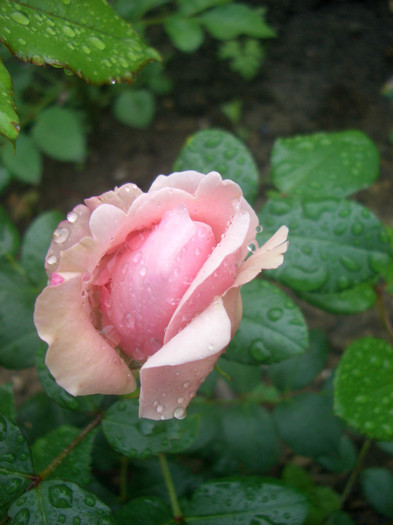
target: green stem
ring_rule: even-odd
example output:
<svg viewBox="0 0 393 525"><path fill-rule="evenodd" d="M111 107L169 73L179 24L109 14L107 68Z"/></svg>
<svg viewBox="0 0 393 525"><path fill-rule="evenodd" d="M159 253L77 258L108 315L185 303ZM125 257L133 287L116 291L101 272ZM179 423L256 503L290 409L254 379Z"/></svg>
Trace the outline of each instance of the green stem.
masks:
<svg viewBox="0 0 393 525"><path fill-rule="evenodd" d="M357 463L348 479L343 491L341 499L341 507L343 506L348 497L351 492L359 474L363 466L364 461L371 444L373 440L369 439L366 439L363 444L358 457Z"/></svg>
<svg viewBox="0 0 393 525"><path fill-rule="evenodd" d="M159 453L158 455L166 486L169 494L172 510L174 517L175 521L182 523L184 521L177 497L176 491L174 485L166 457L163 453Z"/></svg>

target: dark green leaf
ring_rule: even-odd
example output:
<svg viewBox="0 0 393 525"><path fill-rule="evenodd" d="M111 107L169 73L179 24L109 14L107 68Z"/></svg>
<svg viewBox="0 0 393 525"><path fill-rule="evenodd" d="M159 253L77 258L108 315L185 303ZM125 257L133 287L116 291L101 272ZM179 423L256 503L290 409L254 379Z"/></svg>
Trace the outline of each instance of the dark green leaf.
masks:
<svg viewBox="0 0 393 525"><path fill-rule="evenodd" d="M33 312L37 291L28 279L23 269L15 263L9 263L3 262L0 267L0 366L17 369L33 366L36 349L41 343L37 335L33 320Z"/></svg>
<svg viewBox="0 0 393 525"><path fill-rule="evenodd" d="M268 237L285 223L289 229L289 247L284 264L272 272L268 272L273 278L301 292L338 293L373 279L390 260L391 250L388 237L382 224L370 210L355 202L341 199L317 199L300 201L288 199L275 199L267 202L259 214L261 223L264 228L261 239Z"/></svg>
<svg viewBox="0 0 393 525"><path fill-rule="evenodd" d="M245 35L260 38L271 38L276 36L275 31L264 21L264 11L260 9L254 9L243 4L233 2L227 5L219 6L208 11L199 16L199 19L209 33L214 37L222 40L233 39L240 35Z"/></svg>
<svg viewBox="0 0 393 525"><path fill-rule="evenodd" d="M253 203L256 197L258 188L258 170L254 160L247 149L242 142L228 132L214 130L203 130L190 137L175 162L174 166L174 170L178 171L189 170L195 170L203 173L207 173L211 171L217 171L225 178L231 179L239 184L243 191L245 197L249 202Z"/></svg>
<svg viewBox="0 0 393 525"><path fill-rule="evenodd" d="M130 0L116 0L113 4L114 8L119 15L125 18L138 21L138 20L142 19L147 12L160 6L169 3L170 0L133 0L131 3Z"/></svg>
<svg viewBox="0 0 393 525"><path fill-rule="evenodd" d="M302 299L324 310L332 313L338 315L359 313L369 309L375 304L376 298L376 294L372 285L368 283L364 283L340 292L323 293L313 292L299 293Z"/></svg>
<svg viewBox="0 0 393 525"><path fill-rule="evenodd" d="M12 142L15 142L19 132L20 127L19 118L15 110L11 78L1 59L0 60L0 91L1 95L0 100L0 133Z"/></svg>
<svg viewBox="0 0 393 525"><path fill-rule="evenodd" d="M12 178L12 175L2 166L0 166L0 193L7 187L10 182Z"/></svg>
<svg viewBox="0 0 393 525"><path fill-rule="evenodd" d="M393 475L391 471L386 468L367 468L362 473L360 479L363 491L368 502L381 514L388 518L393 518Z"/></svg>
<svg viewBox="0 0 393 525"><path fill-rule="evenodd" d="M23 495L13 503L9 510L9 514L15 524L53 524L61 523L65 525L115 525L115 522L108 507L98 500L95 495L84 490L74 483L55 480L50 481L44 481L37 487Z"/></svg>
<svg viewBox="0 0 393 525"><path fill-rule="evenodd" d="M193 495L191 501L182 503L182 509L187 520L196 525L248 525L252 523L265 524L296 525L303 523L307 510L307 502L304 496L270 479L254 477L243 477L204 483Z"/></svg>
<svg viewBox="0 0 393 525"><path fill-rule="evenodd" d="M199 429L199 415L190 415L182 420L173 419L165 421L154 421L146 419L139 419L138 412L138 400L125 399L117 402L106 412L102 425L105 436L113 448L128 457L143 459L162 452L176 453L187 449L197 437Z"/></svg>
<svg viewBox="0 0 393 525"><path fill-rule="evenodd" d="M0 411L2 415L6 417L12 421L15 421L15 411L13 395L13 388L11 383L0 385Z"/></svg>
<svg viewBox="0 0 393 525"><path fill-rule="evenodd" d="M347 513L340 511L335 511L329 518L326 522L326 525L355 525L352 519ZM310 525L314 525L312 524L310 523Z"/></svg>
<svg viewBox="0 0 393 525"><path fill-rule="evenodd" d="M187 19L176 15L167 19L164 25L166 31L175 47L184 52L192 52L197 50L203 42L204 34L197 19Z"/></svg>
<svg viewBox="0 0 393 525"><path fill-rule="evenodd" d="M50 212L46 212L39 216L31 223L24 236L21 249L21 264L26 271L30 280L40 288L45 286L47 279L44 267L44 259L49 247L53 232L63 216L55 210Z"/></svg>
<svg viewBox="0 0 393 525"><path fill-rule="evenodd" d="M19 234L17 229L3 208L0 207L0 258L11 256L13 258L17 254L19 247Z"/></svg>
<svg viewBox="0 0 393 525"><path fill-rule="evenodd" d="M29 136L21 132L15 144L15 147L9 143L4 146L2 150L2 159L5 166L11 174L21 181L31 184L37 184L41 181L42 171L42 161L40 153Z"/></svg>
<svg viewBox="0 0 393 525"><path fill-rule="evenodd" d="M33 471L29 448L19 428L10 420L0 414L0 509L11 502L19 496L30 483L32 479Z"/></svg>
<svg viewBox="0 0 393 525"><path fill-rule="evenodd" d="M329 350L329 346L327 340L322 331L316 330L310 331L310 348L304 354L290 358L280 363L272 364L268 370L269 375L275 385L282 391L289 391L303 388L313 381L315 377L323 368L326 362Z"/></svg>
<svg viewBox="0 0 393 525"><path fill-rule="evenodd" d="M335 413L347 421L351 425L361 432L376 439L385 440L393 440L393 416L391 410L391 403L393 396L393 347L381 339L370 337L365 337L354 342L346 349L339 363L335 379Z"/></svg>
<svg viewBox="0 0 393 525"><path fill-rule="evenodd" d="M236 392L242 394L249 393L260 384L262 371L260 367L253 365L247 365L225 359L224 357L221 357L217 363L217 367L229 376L230 380L227 381L229 387Z"/></svg>
<svg viewBox="0 0 393 525"><path fill-rule="evenodd" d="M352 443L343 433L343 426L339 419L333 415L331 402L328 396L306 393L297 396L289 401L284 402L276 407L274 415L280 433L283 439L293 450L297 454L313 458L324 467L332 471L341 472L353 468L356 460L356 452Z"/></svg>
<svg viewBox="0 0 393 525"><path fill-rule="evenodd" d="M78 162L82 162L85 158L87 153L86 148L86 138L80 120L75 112L69 109L57 107L51 107L40 112L36 119L32 132L33 139L40 150L49 156L59 161Z"/></svg>
<svg viewBox="0 0 393 525"><path fill-rule="evenodd" d="M293 195L312 198L319 197L344 197L369 186L377 179L379 170L379 158L377 149L370 139L360 131L345 131L336 133L318 133L310 135L279 139L274 144L271 160L273 182L281 192L287 195Z"/></svg>
<svg viewBox="0 0 393 525"><path fill-rule="evenodd" d="M38 65L50 64L59 67L65 67L84 79L99 84L125 80L129 82L134 74L149 61L159 59L158 53L144 44L132 27L119 17L108 3L98 0L43 3L39 0L30 0L26 2L3 0L0 16L0 38L15 55L25 61L29 60Z"/></svg>
<svg viewBox="0 0 393 525"><path fill-rule="evenodd" d="M255 280L242 287L243 309L243 317L240 326L224 356L227 359L246 364L275 363L302 353L308 347L308 335L307 328L301 311L288 296L274 285L265 280Z"/></svg>
<svg viewBox="0 0 393 525"><path fill-rule="evenodd" d="M45 479L60 479L66 481L73 481L77 480L79 485L85 485L89 482L90 476L90 471L91 453L95 432L90 432L66 456ZM61 426L52 431L47 435L36 440L32 447L32 455L34 467L36 472L41 472L80 434L81 430L77 428L69 426Z"/></svg>
<svg viewBox="0 0 393 525"><path fill-rule="evenodd" d="M154 117L155 109L155 98L151 92L143 89L137 90L131 90L131 89L122 92L115 100L113 111L115 116L119 122L137 128L144 128L148 127Z"/></svg>
<svg viewBox="0 0 393 525"><path fill-rule="evenodd" d="M68 409L80 412L92 412L96 411L100 404L103 397L101 394L84 396L74 396L70 394L56 383L45 364L46 347L41 345L36 354L36 365L40 382L48 396L51 399L61 406Z"/></svg>
<svg viewBox="0 0 393 525"><path fill-rule="evenodd" d="M137 498L132 500L122 507L120 511L115 515L118 525L167 525L172 521L173 517L170 507L162 501L156 498Z"/></svg>

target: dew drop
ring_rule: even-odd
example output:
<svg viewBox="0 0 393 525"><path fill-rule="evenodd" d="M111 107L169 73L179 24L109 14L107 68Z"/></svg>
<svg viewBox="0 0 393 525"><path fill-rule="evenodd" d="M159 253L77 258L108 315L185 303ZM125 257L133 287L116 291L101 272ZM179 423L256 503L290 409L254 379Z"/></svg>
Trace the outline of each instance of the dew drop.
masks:
<svg viewBox="0 0 393 525"><path fill-rule="evenodd" d="M72 501L73 497L71 489L64 485L56 485L49 488L49 499L52 505L57 508L72 508Z"/></svg>
<svg viewBox="0 0 393 525"><path fill-rule="evenodd" d="M280 308L272 308L268 311L267 316L271 321L275 321L279 320L282 316L283 314L283 310Z"/></svg>
<svg viewBox="0 0 393 525"><path fill-rule="evenodd" d="M29 20L28 16L23 13L19 11L14 11L16 12L12 12L10 16L12 19L13 20L21 25L25 26L29 24Z"/></svg>
<svg viewBox="0 0 393 525"><path fill-rule="evenodd" d="M68 239L70 232L68 229L69 228L61 227L57 229L56 229L53 235L54 237L54 241L59 244L63 243Z"/></svg>
<svg viewBox="0 0 393 525"><path fill-rule="evenodd" d="M364 227L362 223L358 222L354 223L351 229L351 232L355 235L359 235L363 233Z"/></svg>
<svg viewBox="0 0 393 525"><path fill-rule="evenodd" d="M16 514L13 520L13 524L16 525L27 525L30 521L30 513L28 509L27 508L23 508Z"/></svg>
<svg viewBox="0 0 393 525"><path fill-rule="evenodd" d="M258 246L256 242L254 243L250 243L247 248L251 253L254 253L258 248Z"/></svg>
<svg viewBox="0 0 393 525"><path fill-rule="evenodd" d="M94 47L99 50L104 50L106 46L105 47L105 43L99 38L94 36L89 39L89 40Z"/></svg>
<svg viewBox="0 0 393 525"><path fill-rule="evenodd" d="M256 228L256 233L261 233L263 231L263 227L260 225L259 224Z"/></svg>
<svg viewBox="0 0 393 525"><path fill-rule="evenodd" d="M85 504L92 507L93 506L94 506L96 502L95 497L91 495L87 495L84 500Z"/></svg>
<svg viewBox="0 0 393 525"><path fill-rule="evenodd" d="M84 53L88 55L92 52L91 51L89 47L85 45L84 44L81 48Z"/></svg>
<svg viewBox="0 0 393 525"><path fill-rule="evenodd" d="M146 266L143 266L140 270L139 272L140 276L144 277L144 275L145 277L147 273L147 269Z"/></svg>
<svg viewBox="0 0 393 525"><path fill-rule="evenodd" d="M261 340L256 340L252 345L250 349L250 353L253 358L257 361L262 362L266 361L270 356L270 353L266 348Z"/></svg>
<svg viewBox="0 0 393 525"><path fill-rule="evenodd" d="M157 405L156 409L157 413L162 413L164 409L164 406L162 405Z"/></svg>
<svg viewBox="0 0 393 525"><path fill-rule="evenodd" d="M181 407L177 407L174 411L174 416L175 418L180 420L185 418L186 414L186 413L185 409Z"/></svg>
<svg viewBox="0 0 393 525"><path fill-rule="evenodd" d="M180 396L179 398L178 396L177 402L180 404L184 402L184 397Z"/></svg>
<svg viewBox="0 0 393 525"><path fill-rule="evenodd" d="M185 387L183 388L189 388L191 384L189 381L185 381L187 382L184 382L183 386Z"/></svg>
<svg viewBox="0 0 393 525"><path fill-rule="evenodd" d="M66 25L64 25L63 28L62 28L65 35L71 38L75 36L75 32L70 26Z"/></svg>
<svg viewBox="0 0 393 525"><path fill-rule="evenodd" d="M49 265L53 265L57 263L57 257L55 255L51 255L47 257L46 261Z"/></svg>
<svg viewBox="0 0 393 525"><path fill-rule="evenodd" d="M78 214L74 211L70 211L67 215L67 219L70 223L74 223L76 222L78 218Z"/></svg>

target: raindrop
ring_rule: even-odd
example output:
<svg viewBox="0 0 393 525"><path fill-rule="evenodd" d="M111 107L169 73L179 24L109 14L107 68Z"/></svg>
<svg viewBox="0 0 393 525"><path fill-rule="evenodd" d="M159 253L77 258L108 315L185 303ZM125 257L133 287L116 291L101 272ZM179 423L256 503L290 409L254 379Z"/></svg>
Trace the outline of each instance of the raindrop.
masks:
<svg viewBox="0 0 393 525"><path fill-rule="evenodd" d="M70 233L68 229L64 227L59 227L61 228L56 229L53 235L54 237L54 241L59 244L64 243L68 238Z"/></svg>
<svg viewBox="0 0 393 525"><path fill-rule="evenodd" d="M57 263L57 257L54 255L49 255L46 260L46 261L49 265L53 265Z"/></svg>
<svg viewBox="0 0 393 525"><path fill-rule="evenodd" d="M357 261L347 256L342 256L340 259L340 261L345 268L349 271L354 272L358 271L361 269L359 263L358 265Z"/></svg>
<svg viewBox="0 0 393 525"><path fill-rule="evenodd" d="M65 35L71 38L75 36L75 32L70 26L66 25L64 25L63 28L62 28Z"/></svg>
<svg viewBox="0 0 393 525"><path fill-rule="evenodd" d="M70 211L67 215L67 219L70 223L74 223L76 222L78 218L78 214L74 211Z"/></svg>
<svg viewBox="0 0 393 525"><path fill-rule="evenodd" d="M180 396L179 398L178 396L177 402L180 404L184 402L184 397Z"/></svg>
<svg viewBox="0 0 393 525"><path fill-rule="evenodd" d="M147 270L146 266L143 266L140 270L139 274L143 277L146 276L147 272Z"/></svg>
<svg viewBox="0 0 393 525"><path fill-rule="evenodd" d="M352 227L351 230L351 232L355 235L359 235L363 233L364 228L363 224L359 222L355 222Z"/></svg>
<svg viewBox="0 0 393 525"><path fill-rule="evenodd" d="M347 276L343 275L338 278L337 283L338 287L340 290L344 290L350 287L351 283L350 279Z"/></svg>
<svg viewBox="0 0 393 525"><path fill-rule="evenodd" d="M94 36L89 39L89 40L94 47L99 50L104 50L106 46L105 47L105 43L99 38Z"/></svg>
<svg viewBox="0 0 393 525"><path fill-rule="evenodd" d="M199 256L201 252L199 248L196 248L194 251L195 256Z"/></svg>
<svg viewBox="0 0 393 525"><path fill-rule="evenodd" d="M164 409L164 406L162 405L158 405L156 408L157 413L162 413Z"/></svg>
<svg viewBox="0 0 393 525"><path fill-rule="evenodd" d="M14 11L16 12L12 12L10 16L13 20L21 25L23 25L25 26L29 24L29 20L28 16L23 13L19 11Z"/></svg>
<svg viewBox="0 0 393 525"><path fill-rule="evenodd" d="M64 514L60 514L59 516L58 514L58 522L61 523L65 523L66 519L66 516Z"/></svg>
<svg viewBox="0 0 393 525"><path fill-rule="evenodd" d="M77 517L77 516L73 518L73 525L80 525L81 521L79 517ZM64 0L63 1L64 3Z"/></svg>
<svg viewBox="0 0 393 525"><path fill-rule="evenodd" d="M248 248L248 250L252 253L254 253L258 248L258 246L256 242L252 243L250 243L247 248Z"/></svg>
<svg viewBox="0 0 393 525"><path fill-rule="evenodd" d="M93 506L94 506L96 502L95 497L91 495L87 495L84 500L85 504L92 507Z"/></svg>
<svg viewBox="0 0 393 525"><path fill-rule="evenodd" d="M22 508L15 516L13 522L14 525L28 525L28 524L30 520L30 513L28 509L26 508Z"/></svg>
<svg viewBox="0 0 393 525"><path fill-rule="evenodd" d="M263 362L267 360L270 356L270 352L266 348L261 340L256 340L252 345L250 349L250 355L256 360L260 362Z"/></svg>
<svg viewBox="0 0 393 525"><path fill-rule="evenodd" d="M62 0L62 3L65 5L69 5L71 0Z"/></svg>
<svg viewBox="0 0 393 525"><path fill-rule="evenodd" d="M84 44L81 48L84 53L88 55L92 52L91 51L89 47L85 45Z"/></svg>
<svg viewBox="0 0 393 525"><path fill-rule="evenodd" d="M191 384L189 381L185 381L187 382L184 382L183 386L185 387L183 388L189 388Z"/></svg>
<svg viewBox="0 0 393 525"><path fill-rule="evenodd" d="M57 508L72 508L72 501L73 497L71 489L64 485L56 485L49 488L49 499L52 505Z"/></svg>
<svg viewBox="0 0 393 525"><path fill-rule="evenodd" d="M174 413L174 417L177 419L184 419L186 415L186 412L184 408L180 407L179 407L175 409Z"/></svg>
<svg viewBox="0 0 393 525"><path fill-rule="evenodd" d="M8 481L6 487L6 492L11 495L12 494L16 493L20 488L22 483L22 480L17 478L15 478Z"/></svg>
<svg viewBox="0 0 393 525"><path fill-rule="evenodd" d="M280 308L271 308L268 312L267 314L268 318L272 321L276 321L280 319L281 318L283 314L283 310Z"/></svg>
<svg viewBox="0 0 393 525"><path fill-rule="evenodd" d="M260 225L259 224L256 228L256 233L261 233L263 231L263 227Z"/></svg>

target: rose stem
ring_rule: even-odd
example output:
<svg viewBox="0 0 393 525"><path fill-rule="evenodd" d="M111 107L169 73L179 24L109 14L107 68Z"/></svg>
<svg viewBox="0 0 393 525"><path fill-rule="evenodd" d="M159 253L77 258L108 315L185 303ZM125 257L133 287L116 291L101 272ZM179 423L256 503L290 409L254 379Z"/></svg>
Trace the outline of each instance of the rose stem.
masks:
<svg viewBox="0 0 393 525"><path fill-rule="evenodd" d="M356 480L363 466L364 461L368 451L372 442L372 439L365 439L362 446L361 450L360 450L357 462L348 479L343 491L340 502L340 507L342 507L347 499L352 490Z"/></svg>
<svg viewBox="0 0 393 525"><path fill-rule="evenodd" d="M168 463L166 457L163 453L159 453L158 455L165 482L168 492L175 521L181 523L184 521L177 497L176 491L173 482Z"/></svg>

